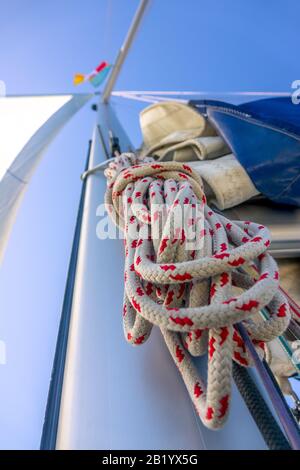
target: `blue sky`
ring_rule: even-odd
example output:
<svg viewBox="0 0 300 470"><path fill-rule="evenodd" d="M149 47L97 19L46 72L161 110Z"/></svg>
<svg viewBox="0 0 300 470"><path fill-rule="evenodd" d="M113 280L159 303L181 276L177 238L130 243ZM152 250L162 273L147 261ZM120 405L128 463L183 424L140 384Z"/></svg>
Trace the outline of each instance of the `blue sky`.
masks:
<svg viewBox="0 0 300 470"><path fill-rule="evenodd" d="M38 448L41 432L68 263L81 183L80 178L95 117L88 104L66 127L51 146L33 179L16 222L0 274L0 339L5 341L7 346L7 366L0 366L1 415L0 448ZM244 2L237 0L153 0L135 44L130 53L118 81L116 89L236 91L249 90L290 91L291 82L299 77L298 55L300 3L295 0L272 0ZM5 81L8 94L59 93L74 91L91 91L88 84L74 90L72 83L73 72L88 72L103 59L113 62L138 4L137 0L87 0L83 2L68 0L11 0L1 3L0 54L0 79ZM137 104L114 98L114 102L119 116L135 145L141 141L138 126Z"/></svg>

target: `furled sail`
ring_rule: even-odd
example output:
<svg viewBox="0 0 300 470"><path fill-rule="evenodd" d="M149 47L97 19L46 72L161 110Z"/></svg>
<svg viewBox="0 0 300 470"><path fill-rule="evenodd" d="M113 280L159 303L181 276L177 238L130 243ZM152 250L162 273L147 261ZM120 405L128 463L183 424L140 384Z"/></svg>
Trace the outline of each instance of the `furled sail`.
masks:
<svg viewBox="0 0 300 470"><path fill-rule="evenodd" d="M87 94L77 95L50 95L36 96L6 97L0 98L0 127L1 131L0 138L0 261L1 261L9 235L15 219L17 211L31 177L45 150L57 133L70 118L90 99L91 95Z"/></svg>

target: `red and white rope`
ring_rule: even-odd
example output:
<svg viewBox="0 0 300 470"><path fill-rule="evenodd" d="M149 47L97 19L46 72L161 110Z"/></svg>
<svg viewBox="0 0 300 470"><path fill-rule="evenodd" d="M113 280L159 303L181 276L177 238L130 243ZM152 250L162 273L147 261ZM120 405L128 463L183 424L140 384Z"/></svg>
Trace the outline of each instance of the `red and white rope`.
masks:
<svg viewBox="0 0 300 470"><path fill-rule="evenodd" d="M270 233L264 226L249 222L231 221L209 209L203 191L201 178L187 165L174 162L158 163L149 158L141 163L134 154L123 154L105 171L109 181L106 196L106 206L114 221L125 231L125 285L123 317L125 335L128 342L134 345L145 343L154 324L160 328L169 350L182 376L192 400L203 423L211 429L221 428L228 416L232 381L232 359L245 367L252 364L244 344L234 325L238 322L243 322L260 356L264 356L264 342L270 341L282 333L288 326L290 317L289 306L284 296L278 289L279 277L276 263L267 252L270 241ZM187 205L192 212L182 230L174 230L174 215L177 208ZM206 383L199 375L191 357L208 353L208 370ZM186 226L192 224L197 241L204 242L195 249L186 249ZM262 307L268 307L270 319L259 323L251 319ZM255 265L254 277L250 277L242 268ZM166 217L161 217L157 209L163 205ZM196 210L200 207L204 218L197 217Z"/></svg>

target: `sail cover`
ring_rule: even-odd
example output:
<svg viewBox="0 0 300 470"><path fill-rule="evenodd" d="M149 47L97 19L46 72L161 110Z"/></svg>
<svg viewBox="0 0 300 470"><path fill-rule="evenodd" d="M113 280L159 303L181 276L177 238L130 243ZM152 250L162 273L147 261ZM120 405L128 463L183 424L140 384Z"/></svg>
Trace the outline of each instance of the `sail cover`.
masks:
<svg viewBox="0 0 300 470"><path fill-rule="evenodd" d="M0 98L0 263L19 206L31 177L45 150L57 133L70 118L89 100L92 95L86 94L78 95L54 95L11 97Z"/></svg>

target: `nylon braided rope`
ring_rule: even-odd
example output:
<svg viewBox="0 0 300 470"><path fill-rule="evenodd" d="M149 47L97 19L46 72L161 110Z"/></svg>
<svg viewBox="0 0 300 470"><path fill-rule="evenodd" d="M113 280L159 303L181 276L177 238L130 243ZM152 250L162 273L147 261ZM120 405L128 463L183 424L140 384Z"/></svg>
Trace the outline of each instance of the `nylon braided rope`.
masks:
<svg viewBox="0 0 300 470"><path fill-rule="evenodd" d="M140 345L146 341L154 324L159 327L172 357L180 372L199 417L208 428L217 429L223 426L229 413L232 379L232 360L245 367L252 364L243 341L235 327L238 322L243 323L260 357L264 356L265 344L284 332L289 323L290 317L288 302L279 290L279 276L276 263L267 251L270 241L269 229L251 222L231 221L209 208L204 194L201 177L187 165L174 162L156 163L150 156L140 162L134 154L121 154L105 173L108 178L108 187L105 197L106 207L113 220L124 232L125 254L125 286L123 312L124 333L127 341L133 345ZM208 360L207 380L200 377L191 357L207 354ZM178 230L174 224L176 210L186 206L190 212L182 228ZM192 227L197 244L196 249L187 249L186 230ZM256 322L252 319L264 306L268 309L269 317L266 321ZM163 217L157 207L165 207Z"/></svg>

